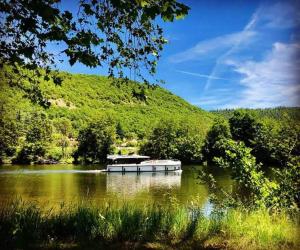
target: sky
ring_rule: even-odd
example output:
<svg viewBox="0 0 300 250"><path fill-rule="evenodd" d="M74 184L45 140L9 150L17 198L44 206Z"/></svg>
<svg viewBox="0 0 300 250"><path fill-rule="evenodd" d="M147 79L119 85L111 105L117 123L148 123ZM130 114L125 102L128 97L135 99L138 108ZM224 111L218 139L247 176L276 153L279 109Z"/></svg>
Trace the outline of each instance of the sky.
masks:
<svg viewBox="0 0 300 250"><path fill-rule="evenodd" d="M165 47L158 65L156 78L166 81L162 86L193 104L207 110L242 107L247 108L263 108L281 106L300 106L300 22L300 1L296 0L265 1L223 0L180 0L191 8L190 12L185 19L167 23L159 21L164 30L168 43ZM58 65L58 69L76 73L85 73L107 75L107 68L88 68L78 63L71 67L66 63Z"/></svg>

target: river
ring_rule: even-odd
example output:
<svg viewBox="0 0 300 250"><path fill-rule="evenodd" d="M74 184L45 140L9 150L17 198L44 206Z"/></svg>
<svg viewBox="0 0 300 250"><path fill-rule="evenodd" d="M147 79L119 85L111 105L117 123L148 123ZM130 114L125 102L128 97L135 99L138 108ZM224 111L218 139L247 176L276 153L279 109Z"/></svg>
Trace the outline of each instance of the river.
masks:
<svg viewBox="0 0 300 250"><path fill-rule="evenodd" d="M75 203L88 201L97 204L110 201L133 201L137 203L154 202L163 204L167 204L172 199L183 204L194 201L202 205L204 209L208 210L211 206L208 199L209 193L208 185L200 184L197 180L197 174L201 166L193 165L186 165L182 166L182 173L169 172L167 173L108 173L96 171L95 170L103 169L103 166L91 166L59 164L57 165L4 165L0 167L0 184L1 188L0 197L0 203L5 203L10 200L15 199L21 199L24 201L34 201L45 206L54 206L64 203ZM232 183L228 174L220 170L214 170L214 174L219 184L226 190L230 189Z"/></svg>

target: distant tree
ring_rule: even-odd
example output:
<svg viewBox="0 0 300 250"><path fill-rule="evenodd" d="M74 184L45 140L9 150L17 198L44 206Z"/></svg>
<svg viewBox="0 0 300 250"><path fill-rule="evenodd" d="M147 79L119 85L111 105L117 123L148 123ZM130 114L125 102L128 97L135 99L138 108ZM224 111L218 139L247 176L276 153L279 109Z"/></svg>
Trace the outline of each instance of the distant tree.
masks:
<svg viewBox="0 0 300 250"><path fill-rule="evenodd" d="M239 141L243 141L247 147L251 146L257 132L261 125L250 113L250 112L243 110L238 110L233 113L233 116L229 119L230 129L232 136L233 139Z"/></svg>
<svg viewBox="0 0 300 250"><path fill-rule="evenodd" d="M116 134L119 139L123 140L125 136L125 133L123 127L119 121L116 126Z"/></svg>
<svg viewBox="0 0 300 250"><path fill-rule="evenodd" d="M278 132L276 131L271 127L266 125L262 125L256 132L254 138L251 143L253 148L252 153L256 158L258 162L268 165L270 165L268 164L274 165L279 163L276 161L275 152L276 148L279 146L277 143L275 138L278 136Z"/></svg>
<svg viewBox="0 0 300 250"><path fill-rule="evenodd" d="M133 88L132 95L132 96L136 98L137 100L141 101L146 102L147 99L146 90L144 86L140 87L138 90L134 89Z"/></svg>
<svg viewBox="0 0 300 250"><path fill-rule="evenodd" d="M261 124L257 130L251 146L253 148L252 153L256 158L258 162L260 162L266 165L272 165L277 166L286 167L289 162L296 156L300 156L299 148L300 146L300 128L298 125L291 121L286 120L285 122L277 122L277 124Z"/></svg>
<svg viewBox="0 0 300 250"><path fill-rule="evenodd" d="M182 121L179 125L179 122L171 119L169 120L163 120L154 128L146 142L141 146L140 153L148 155L154 158L161 159L173 158L188 162L200 159L201 155L201 151L202 141L197 132L192 129L185 123Z"/></svg>
<svg viewBox="0 0 300 250"><path fill-rule="evenodd" d="M72 136L72 125L71 121L68 118L64 117L60 117L62 118L55 119L53 124L60 134L64 135L69 137Z"/></svg>
<svg viewBox="0 0 300 250"><path fill-rule="evenodd" d="M51 65L55 65L57 59L61 61L63 57L57 57L46 49L48 43L60 43L62 48L58 54L67 56L70 65L80 62L89 67L108 65L110 77L116 75L125 79L124 69L129 69L139 77L146 81L142 75L140 69L145 66L147 72L154 76L156 69L156 65L164 44L168 41L164 38L162 29L155 20L160 17L165 21L172 21L184 17L188 12L189 8L185 5L174 0L127 0L123 1L113 0L84 0L72 1L72 5L77 6L77 11L71 12L60 7L61 0L30 1L16 0L6 0L0 2L0 69L4 65L10 65L13 69L13 74L19 74L19 79L15 83L26 91L33 93L30 97L47 105L37 86L41 74L46 81L53 79L54 83L60 84L62 79L55 74L50 74ZM32 87L22 83L25 78L32 83ZM23 70L34 70L32 76Z"/></svg>
<svg viewBox="0 0 300 250"><path fill-rule="evenodd" d="M217 120L213 125L207 134L204 145L203 144L202 150L203 160L210 162L212 162L213 158L222 156L223 150L218 147L219 145L217 142L223 139L227 139L231 138L231 135L229 126L227 122L223 120Z"/></svg>
<svg viewBox="0 0 300 250"><path fill-rule="evenodd" d="M78 139L78 148L74 155L75 163L81 160L87 163L94 163L105 162L107 155L113 152L113 145L115 141L116 134L114 122L109 118L104 118L96 122L90 124L84 129L79 132Z"/></svg>
<svg viewBox="0 0 300 250"><path fill-rule="evenodd" d="M276 161L281 167L287 167L290 162L296 157L300 157L299 151L300 139L300 129L299 125L289 123L285 123L281 128L276 136L274 136L273 143L274 148L273 149L273 154Z"/></svg>
<svg viewBox="0 0 300 250"><path fill-rule="evenodd" d="M7 117L3 110L1 108L0 113L0 165L3 161L4 156L13 156L16 150L17 142L19 134L18 126L14 120Z"/></svg>
<svg viewBox="0 0 300 250"><path fill-rule="evenodd" d="M16 157L13 161L16 163L24 163L28 164L36 161L40 158L44 157L47 150L47 146L48 146L52 138L52 126L46 114L42 112L40 113L36 113L31 115L28 120L27 123L28 128L26 134L24 143L21 148Z"/></svg>
<svg viewBox="0 0 300 250"><path fill-rule="evenodd" d="M62 153L62 157L66 157L66 150L70 143L70 141L69 137L72 136L72 124L70 120L64 117L60 118L55 120L54 125L58 131L61 135L59 141L59 146L61 147Z"/></svg>

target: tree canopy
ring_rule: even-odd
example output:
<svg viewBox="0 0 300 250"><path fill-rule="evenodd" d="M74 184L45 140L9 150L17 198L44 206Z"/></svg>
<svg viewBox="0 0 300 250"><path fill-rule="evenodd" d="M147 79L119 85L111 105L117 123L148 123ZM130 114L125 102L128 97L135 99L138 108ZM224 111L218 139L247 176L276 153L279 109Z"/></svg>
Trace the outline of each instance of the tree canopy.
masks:
<svg viewBox="0 0 300 250"><path fill-rule="evenodd" d="M113 146L116 136L115 125L113 121L110 117L103 117L97 121L90 124L84 129L79 132L78 141L78 148L74 155L75 163L81 160L84 162L92 162L90 163L105 162L107 155L113 152Z"/></svg>

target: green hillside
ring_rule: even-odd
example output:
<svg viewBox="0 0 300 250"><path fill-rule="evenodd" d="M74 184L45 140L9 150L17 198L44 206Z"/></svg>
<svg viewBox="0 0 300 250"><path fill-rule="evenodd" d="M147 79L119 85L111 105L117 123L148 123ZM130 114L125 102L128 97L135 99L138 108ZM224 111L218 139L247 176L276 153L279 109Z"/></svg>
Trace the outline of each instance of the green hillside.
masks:
<svg viewBox="0 0 300 250"><path fill-rule="evenodd" d="M190 104L181 98L160 87L148 87L145 85L132 82L116 85L110 79L101 76L77 74L61 73L63 80L62 86L57 86L50 82L42 82L41 87L43 94L51 103L50 108L45 110L51 120L54 120L61 117L65 117L71 120L74 129L77 130L84 126L89 122L104 114L109 114L120 122L126 134L130 133L141 138L145 136L161 118L183 119L190 120L196 123L206 131L210 124L213 115ZM2 76L1 85L1 99L4 104L5 109L17 115L19 113L24 114L44 110L43 108L33 104L26 98L22 97L25 95L19 88L10 88Z"/></svg>
<svg viewBox="0 0 300 250"><path fill-rule="evenodd" d="M79 132L85 128L91 123L109 117L115 125L117 134L120 129L123 136L116 141L117 150L123 147L133 146L136 150L142 141L148 137L153 128L159 125L162 120L166 123L172 123L183 124L190 131L197 134L200 147L213 121L215 115L194 106L163 88L150 86L130 81L122 84L118 84L103 76L76 74L61 72L60 76L63 80L62 85L56 85L50 81L42 81L39 85L44 97L51 103L50 108L44 108L35 103L31 102L24 91L10 83L7 76L2 71L1 76L0 111L4 121L1 126L5 127L2 138L19 141L13 151L18 153L28 142L28 135L33 134L37 139L32 141L32 146L30 150L37 145L37 141L48 141L42 148L47 151L41 154L58 160L62 158L62 148L66 146L66 158L70 157L77 148L77 139ZM5 133L11 133L12 136L6 137ZM10 140L7 144L13 144ZM6 150L7 146L2 151Z"/></svg>

